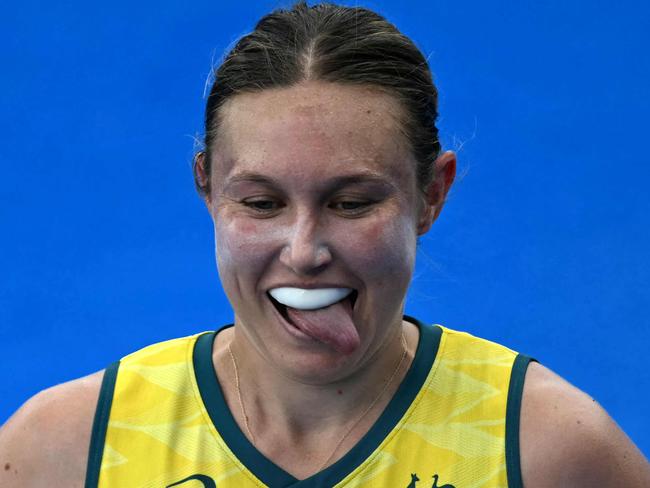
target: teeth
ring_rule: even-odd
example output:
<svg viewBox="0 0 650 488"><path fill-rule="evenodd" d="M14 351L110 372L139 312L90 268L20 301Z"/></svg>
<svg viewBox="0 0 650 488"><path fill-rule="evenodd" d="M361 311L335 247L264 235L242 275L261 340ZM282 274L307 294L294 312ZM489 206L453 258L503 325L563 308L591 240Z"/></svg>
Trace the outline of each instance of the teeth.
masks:
<svg viewBox="0 0 650 488"><path fill-rule="evenodd" d="M350 294L353 290L349 288L331 288L307 289L288 287L275 288L269 291L270 295L277 301L282 304L289 307L301 310L312 310L326 307L335 303L341 300Z"/></svg>

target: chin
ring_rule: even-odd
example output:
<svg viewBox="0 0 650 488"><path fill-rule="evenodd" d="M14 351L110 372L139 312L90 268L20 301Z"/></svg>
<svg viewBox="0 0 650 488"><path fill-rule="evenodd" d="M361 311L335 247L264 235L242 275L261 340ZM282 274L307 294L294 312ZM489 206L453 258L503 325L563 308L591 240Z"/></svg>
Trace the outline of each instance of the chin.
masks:
<svg viewBox="0 0 650 488"><path fill-rule="evenodd" d="M359 357L359 350L349 355L342 355L336 351L330 349L326 346L323 346L321 351L314 350L291 353L291 356L283 352L276 362L274 361L287 377L288 375L295 380L305 384L320 385L324 385L339 381L344 379L356 371L356 367Z"/></svg>

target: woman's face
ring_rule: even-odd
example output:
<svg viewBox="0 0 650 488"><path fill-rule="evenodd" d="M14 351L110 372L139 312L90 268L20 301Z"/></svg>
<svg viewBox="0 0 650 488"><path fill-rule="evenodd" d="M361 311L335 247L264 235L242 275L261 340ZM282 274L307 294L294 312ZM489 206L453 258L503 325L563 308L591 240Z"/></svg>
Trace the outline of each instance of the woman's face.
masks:
<svg viewBox="0 0 650 488"><path fill-rule="evenodd" d="M403 303L413 270L417 235L427 229L422 209L427 208L416 184L414 160L397 125L401 106L389 95L369 88L318 82L307 82L295 86L237 95L223 107L219 137L213 149L211 196L207 203L215 225L216 257L222 285L235 311L237 329L263 359L291 376L315 383L341 378L359 368L398 332L402 319ZM295 310L272 300L268 292L279 287L314 288L348 288L355 292L336 305L314 311Z"/></svg>

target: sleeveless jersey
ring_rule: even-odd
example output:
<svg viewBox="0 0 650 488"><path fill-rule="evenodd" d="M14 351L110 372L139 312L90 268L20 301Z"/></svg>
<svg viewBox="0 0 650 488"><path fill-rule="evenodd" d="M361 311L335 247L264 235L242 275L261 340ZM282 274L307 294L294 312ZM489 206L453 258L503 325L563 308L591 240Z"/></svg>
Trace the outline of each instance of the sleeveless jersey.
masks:
<svg viewBox="0 0 650 488"><path fill-rule="evenodd" d="M495 343L437 325L426 325L406 316L420 328L420 338L414 359L398 390L372 428L342 459L306 480L298 480L265 457L249 442L235 422L227 406L213 368L212 347L216 332L208 332L152 345L130 355L106 369L93 426L85 488L196 488L307 487L489 488L522 487L519 458L519 416L525 372L531 359Z"/></svg>

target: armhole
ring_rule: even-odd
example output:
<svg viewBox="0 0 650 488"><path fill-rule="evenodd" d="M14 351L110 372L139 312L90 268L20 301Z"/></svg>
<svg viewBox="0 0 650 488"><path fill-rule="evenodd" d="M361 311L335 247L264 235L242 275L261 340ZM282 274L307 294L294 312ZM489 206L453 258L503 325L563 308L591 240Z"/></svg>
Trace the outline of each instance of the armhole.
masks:
<svg viewBox="0 0 650 488"><path fill-rule="evenodd" d="M529 363L535 359L522 354L518 354L515 359L512 367L508 393L506 412L506 429L505 446L507 479L509 488L523 488L520 459L520 444L519 440L520 426L520 417L523 389L526 373Z"/></svg>
<svg viewBox="0 0 650 488"><path fill-rule="evenodd" d="M101 465L108 423L119 364L119 360L106 368L103 378L100 391L91 434L85 483L85 488L97 488L98 484Z"/></svg>

